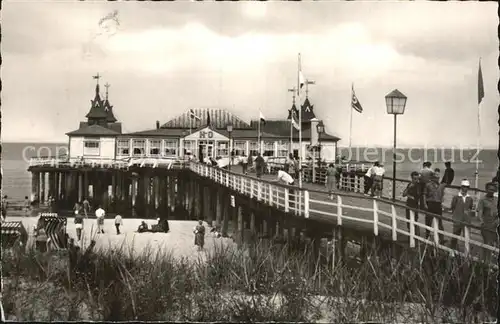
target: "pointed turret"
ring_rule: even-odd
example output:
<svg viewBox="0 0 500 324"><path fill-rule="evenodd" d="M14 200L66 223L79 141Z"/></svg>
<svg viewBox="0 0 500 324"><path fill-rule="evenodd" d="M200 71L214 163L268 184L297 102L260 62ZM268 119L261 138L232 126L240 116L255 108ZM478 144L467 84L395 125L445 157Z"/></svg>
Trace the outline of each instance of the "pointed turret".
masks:
<svg viewBox="0 0 500 324"><path fill-rule="evenodd" d="M113 123L117 121L113 113L113 107L114 106L110 105L108 98L109 94L108 91L110 86L107 82L104 86L106 87L106 94L104 104L104 108L107 115L106 121L109 123Z"/></svg>
<svg viewBox="0 0 500 324"><path fill-rule="evenodd" d="M302 106L302 122L309 122L311 119L316 118L316 117L313 110L314 109L314 105L311 105L311 104L308 97L307 96Z"/></svg>
<svg viewBox="0 0 500 324"><path fill-rule="evenodd" d="M91 107L89 112L86 116L89 125L97 124L101 125L105 125L108 115L105 110L104 106L104 102L102 100L100 96L99 80L100 76L98 73L97 75L92 77L97 80L95 98L91 102Z"/></svg>

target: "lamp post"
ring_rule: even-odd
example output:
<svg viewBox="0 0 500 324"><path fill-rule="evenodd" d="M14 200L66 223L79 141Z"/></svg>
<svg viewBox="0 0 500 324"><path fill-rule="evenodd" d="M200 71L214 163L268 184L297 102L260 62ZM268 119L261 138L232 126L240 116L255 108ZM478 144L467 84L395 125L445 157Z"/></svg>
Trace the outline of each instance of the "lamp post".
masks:
<svg viewBox="0 0 500 324"><path fill-rule="evenodd" d="M393 155L393 170L392 193L392 199L395 200L396 190L396 141L397 119L397 115L401 115L404 114L407 98L403 93L396 89L392 91L392 92L385 96L387 111L388 114L392 114L394 117L394 132Z"/></svg>
<svg viewBox="0 0 500 324"><path fill-rule="evenodd" d="M229 122L226 126L227 131L229 134L229 143L228 147L229 157L229 168L228 166L229 171L231 171L232 161L232 144L232 136L233 126L231 122Z"/></svg>
<svg viewBox="0 0 500 324"><path fill-rule="evenodd" d="M317 124L318 140L318 156L319 154L318 161L318 167L321 169L321 147L321 136L323 132L324 134L325 129L324 125L322 121L321 121ZM320 173L321 171L320 169Z"/></svg>

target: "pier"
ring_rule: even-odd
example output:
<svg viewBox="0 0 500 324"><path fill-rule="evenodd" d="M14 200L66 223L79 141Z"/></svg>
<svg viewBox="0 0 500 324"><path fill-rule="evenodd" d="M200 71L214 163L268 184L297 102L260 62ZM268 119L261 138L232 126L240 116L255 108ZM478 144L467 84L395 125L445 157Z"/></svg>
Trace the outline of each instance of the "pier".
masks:
<svg viewBox="0 0 500 324"><path fill-rule="evenodd" d="M355 191L336 191L333 200L329 200L323 186L313 183L304 183L303 187L281 185L273 181L275 175L267 174L260 179L242 174L240 167L234 166L231 171L188 160L142 159L126 161L44 160L39 159L31 163L33 195L40 198L41 205L51 196L61 197L57 207L69 216L73 203L89 199L95 208L101 204L110 214L119 213L129 217L189 220L202 219L220 230L223 236L233 237L240 245L262 238L270 238L293 244L305 241L313 243L317 254L322 240L330 241L336 258L343 258L347 242L359 244L361 251L368 249L376 241L401 253L425 246L434 246L446 253L470 257L482 262L484 252L499 252L498 247L484 245L480 235L481 227L471 224L465 224L465 233L463 237L452 234L453 221L450 217L435 215L432 227L416 221L415 213L419 212L421 221L424 211L412 210L408 220L405 216L406 205L389 199L366 197ZM459 242L457 250L452 250L447 244L454 237ZM437 221L440 217L444 222L444 231L439 230ZM422 235L427 231L431 232L429 238ZM446 242L439 241L442 234Z"/></svg>

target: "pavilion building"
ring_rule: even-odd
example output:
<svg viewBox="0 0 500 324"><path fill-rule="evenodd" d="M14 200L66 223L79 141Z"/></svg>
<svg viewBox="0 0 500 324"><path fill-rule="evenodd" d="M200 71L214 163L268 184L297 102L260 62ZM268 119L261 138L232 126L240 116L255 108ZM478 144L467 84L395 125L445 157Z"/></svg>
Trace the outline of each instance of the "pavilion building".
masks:
<svg viewBox="0 0 500 324"><path fill-rule="evenodd" d="M335 159L339 138L326 133L318 134L317 126L319 122L314 113L314 107L307 96L302 107L302 148L299 147L299 134L297 130L291 131L291 112L296 109L294 102L287 119L279 120L267 120L260 125L260 146L258 142L259 120L253 120L248 123L224 109L191 109L160 126L159 120L153 129L129 133L122 133L122 125L116 118L108 97L108 84L106 84L106 93L104 101L100 93L99 76L97 80L94 98L91 102L90 110L86 116L87 121L81 121L78 129L67 134L69 138L69 160L127 160L133 158L172 159L183 158L187 155L228 158L231 150L235 156L256 154L260 151L266 158L285 158L292 150L297 157L300 149L303 157L310 156L312 147L321 148L321 158L325 161L331 161Z"/></svg>

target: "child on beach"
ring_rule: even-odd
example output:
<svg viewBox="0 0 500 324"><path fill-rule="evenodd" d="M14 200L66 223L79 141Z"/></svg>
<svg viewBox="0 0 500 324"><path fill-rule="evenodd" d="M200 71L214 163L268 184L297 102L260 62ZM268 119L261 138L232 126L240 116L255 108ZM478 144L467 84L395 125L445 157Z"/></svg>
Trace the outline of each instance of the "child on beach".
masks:
<svg viewBox="0 0 500 324"><path fill-rule="evenodd" d="M81 241L82 232L83 228L83 215L77 210L74 211L75 216L74 221L76 229L77 239L77 241Z"/></svg>
<svg viewBox="0 0 500 324"><path fill-rule="evenodd" d="M104 224L105 211L101 208L100 204L95 212L95 215L97 219L97 233L101 233L104 234L104 228L103 230Z"/></svg>
<svg viewBox="0 0 500 324"><path fill-rule="evenodd" d="M201 250L204 248L204 244L205 228L203 225L203 221L201 220L200 220L198 225L194 228L195 240L195 246L199 246L199 250Z"/></svg>
<svg viewBox="0 0 500 324"><path fill-rule="evenodd" d="M114 221L116 229L117 235L118 235L122 234L120 232L120 226L124 224L123 223L121 215L117 214Z"/></svg>

